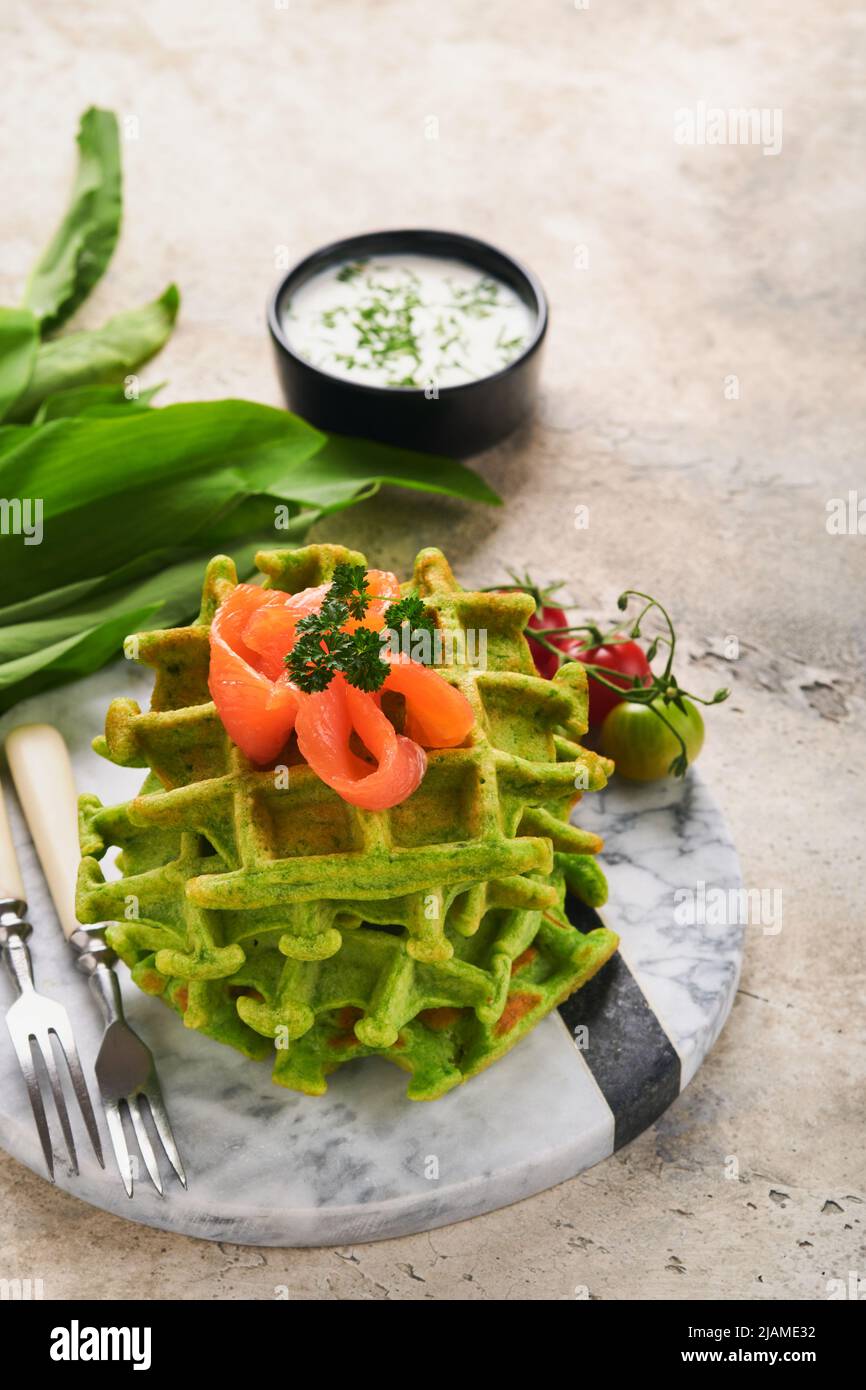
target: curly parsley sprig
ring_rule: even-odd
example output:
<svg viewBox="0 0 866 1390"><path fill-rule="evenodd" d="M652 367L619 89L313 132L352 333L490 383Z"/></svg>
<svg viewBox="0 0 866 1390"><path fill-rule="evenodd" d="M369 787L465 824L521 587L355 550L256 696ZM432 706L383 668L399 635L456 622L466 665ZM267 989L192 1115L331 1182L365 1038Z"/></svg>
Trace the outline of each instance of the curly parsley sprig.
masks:
<svg viewBox="0 0 866 1390"><path fill-rule="evenodd" d="M435 632L435 622L432 615L418 595L410 594L389 606L385 614L385 628L395 632L407 625L412 633L419 631L426 631L431 633Z"/></svg>
<svg viewBox="0 0 866 1390"><path fill-rule="evenodd" d="M382 687L389 668L382 655L382 633L360 626L350 633L343 630L350 619L363 620L371 604L378 596L369 591L367 573L363 566L344 563L336 566L331 583L318 612L309 614L297 622L297 641L284 660L295 684L307 694L324 691L338 672L350 684L363 691L374 692ZM384 629L393 631L408 626L411 632L423 629L432 632L435 626L433 617L417 595L408 595L387 607L384 616Z"/></svg>

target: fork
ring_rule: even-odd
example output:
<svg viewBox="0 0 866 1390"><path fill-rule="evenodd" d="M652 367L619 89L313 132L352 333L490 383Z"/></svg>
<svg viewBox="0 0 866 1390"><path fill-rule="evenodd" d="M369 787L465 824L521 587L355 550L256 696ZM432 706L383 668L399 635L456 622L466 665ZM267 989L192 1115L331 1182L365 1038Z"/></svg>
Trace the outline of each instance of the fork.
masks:
<svg viewBox="0 0 866 1390"><path fill-rule="evenodd" d="M125 1020L119 981L112 967L118 957L104 939L105 923L82 929L75 915L75 883L79 853L76 826L76 798L72 769L66 745L58 729L48 725L23 725L12 731L7 740L7 755L18 794L65 936L77 953L76 965L87 977L107 1024L94 1068L115 1156L128 1197L134 1196L134 1168L124 1132L123 1106L128 1113L145 1168L158 1194L164 1195L159 1164L145 1124L145 1101L162 1148L183 1187L187 1186L186 1175L170 1125L152 1053Z"/></svg>
<svg viewBox="0 0 866 1390"><path fill-rule="evenodd" d="M34 985L31 957L26 940L33 928L25 919L27 910L25 891L15 851L3 796L0 789L0 947L4 952L8 967L19 991L19 997L7 1010L6 1021L24 1078L50 1180L54 1182L54 1154L37 1061L46 1075L65 1143L71 1171L77 1176L79 1169L74 1139L52 1039L56 1042L65 1060L79 1108L100 1166L105 1167L98 1129L67 1012L63 1005L37 992Z"/></svg>

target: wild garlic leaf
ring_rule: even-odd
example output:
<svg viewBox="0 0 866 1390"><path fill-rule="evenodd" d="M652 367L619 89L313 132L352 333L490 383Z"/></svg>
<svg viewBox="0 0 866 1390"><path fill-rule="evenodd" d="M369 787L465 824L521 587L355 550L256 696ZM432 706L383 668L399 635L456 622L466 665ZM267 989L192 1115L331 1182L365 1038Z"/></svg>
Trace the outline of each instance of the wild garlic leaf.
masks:
<svg viewBox="0 0 866 1390"><path fill-rule="evenodd" d="M14 422L26 422L32 418L43 401L53 393L92 384L122 381L161 349L170 335L180 304L179 290L172 283L158 299L140 308L119 313L99 329L66 334L38 347L30 380L22 394L8 411L6 418Z"/></svg>
<svg viewBox="0 0 866 1390"><path fill-rule="evenodd" d="M27 654L0 664L0 714L20 700L93 672L121 653L124 637L130 632L152 623L159 608L158 603L126 612L77 631L66 633L55 641L41 642L37 648Z"/></svg>
<svg viewBox="0 0 866 1390"><path fill-rule="evenodd" d="M80 586L70 586L46 596L47 605L3 609L0 619L0 714L21 699L89 674L120 654L125 636L146 628L167 627L194 620L199 610L203 575L212 551L179 548L139 557L137 561ZM232 549L240 578L252 575L259 540ZM42 620L14 622L28 608ZM56 603L58 611L52 616L46 607ZM293 541L302 540L302 532L292 536Z"/></svg>
<svg viewBox="0 0 866 1390"><path fill-rule="evenodd" d="M74 313L104 273L114 251L120 228L122 209L121 165L117 123L114 113L91 107L82 116L77 139L79 154L78 168L68 209L48 246L32 271L25 291L24 304L40 322L43 335L52 333Z"/></svg>
<svg viewBox="0 0 866 1390"><path fill-rule="evenodd" d="M250 495L264 491L269 483L285 476L323 446L325 436L291 413L240 399L209 402L182 403L107 419L81 417L54 421L44 426L0 432L0 496L44 497L46 516L55 518L96 501L145 486L169 483L180 489L184 479L204 470L231 467L237 470L240 490ZM130 548L135 548L135 517L127 518Z"/></svg>
<svg viewBox="0 0 866 1390"><path fill-rule="evenodd" d="M30 379L35 361L39 338L37 319L26 309L0 308L0 421L24 391Z"/></svg>
<svg viewBox="0 0 866 1390"><path fill-rule="evenodd" d="M287 491L296 501L308 500L315 505L336 510L345 505L347 487L351 485L369 495L384 484L392 483L401 487L501 506L502 500L481 476L452 458L413 451L368 440L330 434L316 457L314 470L304 470L305 478L293 477L287 480Z"/></svg>
<svg viewBox="0 0 866 1390"><path fill-rule="evenodd" d="M162 383L153 387L139 391L138 395L127 395L127 388L122 385L97 385L77 387L53 393L45 399L31 422L36 425L57 419L81 416L112 416L118 412L149 408L153 398L166 383Z"/></svg>

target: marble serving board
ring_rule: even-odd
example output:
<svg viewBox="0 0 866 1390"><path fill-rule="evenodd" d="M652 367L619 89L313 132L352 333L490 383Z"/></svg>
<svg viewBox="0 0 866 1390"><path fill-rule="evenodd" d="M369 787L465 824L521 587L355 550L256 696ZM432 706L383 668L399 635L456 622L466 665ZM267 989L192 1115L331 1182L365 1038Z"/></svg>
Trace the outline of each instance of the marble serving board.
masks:
<svg viewBox="0 0 866 1390"><path fill-rule="evenodd" d="M677 890L739 887L738 862L724 820L700 776L693 770L684 782L646 786L616 784L580 803L579 824L603 834L610 899L601 916L621 936L621 949L596 978L490 1069L433 1104L406 1101L406 1074L382 1059L362 1059L335 1072L324 1098L304 1097L273 1085L268 1064L257 1064L183 1027L174 1012L138 991L119 965L128 1019L152 1047L190 1182L186 1193L166 1171L166 1196L160 1199L144 1175L129 1201L115 1169L101 1113L106 1170L99 1169L80 1124L76 1132L82 1172L73 1177L57 1154L57 1184L92 1205L149 1225L214 1240L292 1246L358 1243L426 1230L505 1206L564 1180L600 1161L651 1125L690 1080L720 1032L733 1002L742 954L742 928L687 923ZM89 749L111 698L126 694L148 703L148 674L122 661L86 681L23 703L0 721L0 738L16 724L36 720L57 723L69 742L79 790L93 790L108 804L136 793L143 774L107 764ZM36 987L67 1005L89 1080L101 1032L95 1003L60 933L34 853L6 779L4 784L28 894ZM0 1147L39 1173L45 1170L20 1071L4 1029L0 1034ZM0 1009L12 1001L15 987L4 970L0 976ZM584 931L597 923L593 913L574 904L574 921Z"/></svg>

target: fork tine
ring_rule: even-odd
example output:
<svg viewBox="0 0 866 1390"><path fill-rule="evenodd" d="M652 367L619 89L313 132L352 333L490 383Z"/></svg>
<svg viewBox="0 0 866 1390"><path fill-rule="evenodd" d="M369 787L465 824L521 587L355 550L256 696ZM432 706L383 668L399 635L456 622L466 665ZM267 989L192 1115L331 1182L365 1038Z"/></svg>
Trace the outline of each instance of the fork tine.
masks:
<svg viewBox="0 0 866 1390"><path fill-rule="evenodd" d="M29 1098L40 1140L42 1150L51 1182L55 1182L54 1171L54 1161L49 1130L40 1087L36 1073L30 1045L29 1038L20 1040L10 1028L10 1033L27 1088Z"/></svg>
<svg viewBox="0 0 866 1390"><path fill-rule="evenodd" d="M33 1035L47 1073L58 1117L66 1144L71 1166L74 1174L78 1176L79 1170L77 1156L65 1099L49 1033L42 1036Z"/></svg>
<svg viewBox="0 0 866 1390"><path fill-rule="evenodd" d="M154 1071L149 1079L148 1084L143 1093L150 1107L153 1122L167 1156L178 1178L185 1189L187 1188L187 1180L183 1164L171 1128L158 1080Z"/></svg>
<svg viewBox="0 0 866 1390"><path fill-rule="evenodd" d="M103 1098L104 1108L110 1136L116 1160L128 1198L133 1198L133 1184L131 1164L118 1103Z"/></svg>
<svg viewBox="0 0 866 1390"><path fill-rule="evenodd" d="M96 1156L101 1167L105 1167L101 1143L91 1100L81 1066L72 1030L67 1017L60 1019L56 1019L49 1031L54 1033L63 1051L76 1097Z"/></svg>
<svg viewBox="0 0 866 1390"><path fill-rule="evenodd" d="M145 1126L140 1108L140 1097L135 1094L127 1098L127 1103L130 1115L143 1159L149 1175L160 1196L164 1195L158 1164Z"/></svg>

